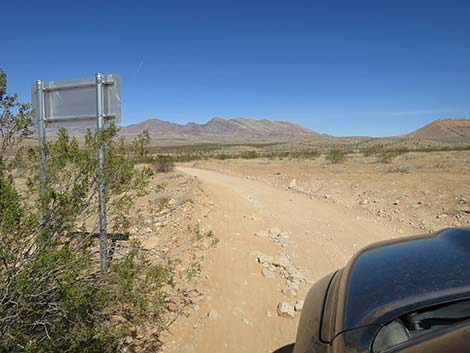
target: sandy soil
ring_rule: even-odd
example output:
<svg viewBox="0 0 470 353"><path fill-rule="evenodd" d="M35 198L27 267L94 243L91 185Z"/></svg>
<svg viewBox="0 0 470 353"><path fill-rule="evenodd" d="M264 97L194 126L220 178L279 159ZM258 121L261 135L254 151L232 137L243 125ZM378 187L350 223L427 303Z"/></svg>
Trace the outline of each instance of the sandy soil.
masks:
<svg viewBox="0 0 470 353"><path fill-rule="evenodd" d="M203 284L207 289L206 301L198 307L197 311L184 320L179 320L172 329L173 337L163 349L168 352L272 352L284 345L294 341L299 313L294 320L278 317L276 309L279 302L286 301L292 304L303 298L310 285L326 274L345 264L352 254L366 244L398 235L382 224L374 222L360 211L310 198L306 195L276 188L260 181L223 174L217 172L187 168L179 168L184 172L198 177L215 207L207 221L219 236L220 243L208 256L204 266L205 279ZM265 279L261 272L262 268L257 261L257 256L260 252L269 256L283 255L288 257L293 265L299 269L306 281L294 298L287 297L280 292L286 286L281 276ZM288 233L288 242L283 248L268 237L259 237L254 234L271 227L276 227Z"/></svg>
<svg viewBox="0 0 470 353"><path fill-rule="evenodd" d="M204 216L204 222L221 239L217 246L207 251L198 288L204 295L187 317L177 320L164 338L164 352L272 352L294 341L300 312L296 312L293 319L280 317L277 312L277 304L284 301L293 305L303 299L311 284L330 272L342 266L363 246L380 240L430 231L453 225L468 225L470 218L468 199L469 189L470 154L466 152L444 153L401 156L389 164L379 164L370 158L354 157L342 165L332 165L321 159L313 161L245 160L207 161L179 167L179 171L195 177L208 200L205 207L211 211ZM292 284L287 278L290 270L301 274L301 284L293 294L285 291ZM274 264L278 258L289 260L287 272L282 266L263 263L258 259L271 258L267 261ZM282 234L282 239L270 235L270 229Z"/></svg>
<svg viewBox="0 0 470 353"><path fill-rule="evenodd" d="M255 179L285 190L294 179L295 185L291 191L305 194L312 198L338 204L351 209L360 209L377 222L387 222L394 231L401 233L408 231L402 226L409 226L419 232L428 232L450 226L468 226L470 218L470 151L452 151L427 153L421 152L407 153L396 158L390 163L379 163L376 157L364 157L360 154L351 155L344 164L330 164L321 157L314 160L234 160L197 162L200 168L218 171L227 174Z"/></svg>

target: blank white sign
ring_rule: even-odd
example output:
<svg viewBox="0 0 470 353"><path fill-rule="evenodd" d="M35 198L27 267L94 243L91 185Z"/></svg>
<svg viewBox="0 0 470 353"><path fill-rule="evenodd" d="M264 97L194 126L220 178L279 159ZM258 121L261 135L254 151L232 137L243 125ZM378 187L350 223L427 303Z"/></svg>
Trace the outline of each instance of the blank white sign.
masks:
<svg viewBox="0 0 470 353"><path fill-rule="evenodd" d="M96 77L88 77L68 80L44 82L45 114L46 128L55 128L62 127L67 128L78 127L82 128L89 127L93 128L96 127L96 113L97 109L96 92ZM121 120L121 85L120 76L116 74L104 75L104 86L103 103L104 113L106 117L105 122L114 121L117 125ZM38 97L36 91L36 85L32 85L32 99L36 117L35 122L37 118Z"/></svg>

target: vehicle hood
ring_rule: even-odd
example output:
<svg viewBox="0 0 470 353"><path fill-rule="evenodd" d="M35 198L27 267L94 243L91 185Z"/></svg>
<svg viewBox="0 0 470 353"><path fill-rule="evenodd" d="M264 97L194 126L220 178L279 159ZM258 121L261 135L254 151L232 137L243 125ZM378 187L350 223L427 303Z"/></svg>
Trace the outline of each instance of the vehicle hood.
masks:
<svg viewBox="0 0 470 353"><path fill-rule="evenodd" d="M459 299L466 296L470 297L470 228L453 228L431 234L378 243L364 249L349 262L342 272L337 289L339 293L336 314L335 334L367 325L378 325L386 323L401 312L405 312L435 302L442 302Z"/></svg>

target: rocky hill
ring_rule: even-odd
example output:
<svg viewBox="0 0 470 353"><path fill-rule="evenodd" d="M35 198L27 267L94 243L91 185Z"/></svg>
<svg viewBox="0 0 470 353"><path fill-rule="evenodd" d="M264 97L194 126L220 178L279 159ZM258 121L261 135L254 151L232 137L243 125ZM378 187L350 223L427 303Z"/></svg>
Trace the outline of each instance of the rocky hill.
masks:
<svg viewBox="0 0 470 353"><path fill-rule="evenodd" d="M226 119L218 118L214 118L205 124L189 123L182 125L157 119L151 119L140 123L134 124L121 128L120 134L123 136L132 136L137 134L147 129L152 137L168 140L200 141L215 142L278 142L295 140L315 137L320 135L318 133L293 123L282 121L258 120L243 118Z"/></svg>
<svg viewBox="0 0 470 353"><path fill-rule="evenodd" d="M470 138L470 119L466 118L450 118L446 119L438 119L423 127L408 134L404 135L404 137L419 139L441 139L464 138Z"/></svg>

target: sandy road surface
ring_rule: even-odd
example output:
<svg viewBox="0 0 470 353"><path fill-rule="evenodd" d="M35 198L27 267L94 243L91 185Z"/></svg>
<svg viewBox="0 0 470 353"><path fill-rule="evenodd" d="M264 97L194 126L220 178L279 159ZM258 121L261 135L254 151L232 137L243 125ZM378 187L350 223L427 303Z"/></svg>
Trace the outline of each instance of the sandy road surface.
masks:
<svg viewBox="0 0 470 353"><path fill-rule="evenodd" d="M277 304L284 300L294 304L296 300L302 300L311 284L304 284L297 298L288 298L280 292L284 286L280 278L265 278L261 273L261 266L256 260L256 251L269 255L286 254L309 281L316 281L333 270L344 265L354 252L369 243L399 235L391 232L386 226L356 210L346 209L341 206L309 198L302 194L275 188L259 181L227 175L211 171L180 167L179 170L199 178L205 191L214 203L213 210L204 222L209 224L221 242L207 254L203 271L203 283L207 300L189 317L178 320L172 328L173 336L166 339L165 352L188 352L209 353L272 352L284 345L294 341L299 312L294 320L278 317L276 310ZM288 246L282 247L269 238L258 237L253 234L269 227L277 227L289 234Z"/></svg>

